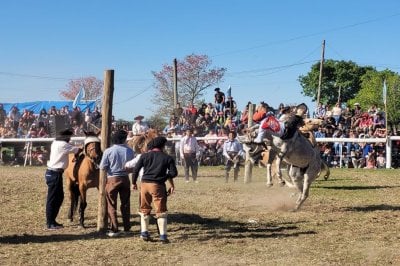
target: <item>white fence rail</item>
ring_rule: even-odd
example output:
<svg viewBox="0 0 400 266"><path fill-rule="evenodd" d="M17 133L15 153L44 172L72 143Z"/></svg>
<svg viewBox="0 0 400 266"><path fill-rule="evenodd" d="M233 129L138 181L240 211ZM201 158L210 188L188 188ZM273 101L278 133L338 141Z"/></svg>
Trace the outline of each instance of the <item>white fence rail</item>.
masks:
<svg viewBox="0 0 400 266"><path fill-rule="evenodd" d="M317 138L316 140L317 142L328 143L330 142L333 143L337 142L342 143L385 143L386 149L386 168L391 168L392 158L392 141L400 140L400 136L391 136L387 138ZM54 138L4 138L0 140L0 144L5 143L29 143L31 144L37 142L53 142ZM198 140L220 140L227 139L226 137L197 137ZM71 142L78 144L84 141L85 137L72 137ZM181 138L167 138L168 140L175 141L180 141ZM339 155L342 157L342 154ZM342 161L342 158L339 159ZM32 145L29 146L32 147Z"/></svg>

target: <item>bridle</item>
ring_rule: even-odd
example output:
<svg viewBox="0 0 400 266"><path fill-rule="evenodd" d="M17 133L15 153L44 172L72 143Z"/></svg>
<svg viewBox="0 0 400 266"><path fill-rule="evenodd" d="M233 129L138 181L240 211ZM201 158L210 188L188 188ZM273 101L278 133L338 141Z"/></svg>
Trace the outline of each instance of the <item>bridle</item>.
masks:
<svg viewBox="0 0 400 266"><path fill-rule="evenodd" d="M100 156L96 153L97 157L90 156L94 150L96 152L96 143L98 142L91 142L87 144L85 148L85 155L94 165L96 169L99 169L99 163L95 160ZM93 144L95 145L90 145Z"/></svg>

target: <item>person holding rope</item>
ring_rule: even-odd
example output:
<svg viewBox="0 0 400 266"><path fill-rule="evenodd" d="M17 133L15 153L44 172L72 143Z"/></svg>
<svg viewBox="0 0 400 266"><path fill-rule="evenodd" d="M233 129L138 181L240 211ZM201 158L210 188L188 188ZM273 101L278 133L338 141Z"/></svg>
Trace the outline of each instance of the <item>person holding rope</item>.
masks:
<svg viewBox="0 0 400 266"><path fill-rule="evenodd" d="M63 172L68 167L69 161L69 153L79 153L81 149L69 143L70 139L73 134L72 130L68 129L59 132L51 145L51 149L50 156L45 174L45 180L48 187L46 206L46 221L48 230L55 230L60 229L64 226L55 220L58 214L64 198L63 183Z"/></svg>
<svg viewBox="0 0 400 266"><path fill-rule="evenodd" d="M175 192L175 187L173 179L178 173L174 159L169 155L166 154L163 150L167 141L166 137L156 137L148 143L148 152L141 155L133 170L132 179L132 190L138 190L137 182L140 170L143 168L143 174L141 178L140 197L140 209L139 214L141 218L141 230L140 237L145 241L150 240L150 235L148 230L150 215L152 209L151 205L153 202L157 220L157 224L159 229L160 239L162 243L168 243L169 241L167 237L167 196ZM166 190L166 181L170 183L170 188Z"/></svg>

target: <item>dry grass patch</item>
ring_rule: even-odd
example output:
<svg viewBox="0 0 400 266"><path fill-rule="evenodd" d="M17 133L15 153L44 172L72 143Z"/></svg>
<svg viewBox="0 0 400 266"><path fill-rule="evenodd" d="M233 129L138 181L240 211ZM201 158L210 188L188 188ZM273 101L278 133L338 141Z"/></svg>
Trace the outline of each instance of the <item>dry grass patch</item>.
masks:
<svg viewBox="0 0 400 266"><path fill-rule="evenodd" d="M0 264L69 264L80 265L107 264L152 265L156 264L205 265L305 265L318 264L375 265L400 264L400 178L397 170L333 169L329 181L317 180L312 186L309 198L299 212L291 212L296 198L292 196L293 190L277 186L270 188L265 187L264 169L253 168L253 179L250 184L236 183L224 183L222 167L210 167L200 168L200 183L184 183L181 175L176 180L177 191L169 200L168 232L171 243L165 246L156 241L147 244L139 239L139 218L137 214L138 194L134 191L131 199L133 234L129 236L110 239L96 232L97 212L97 192L94 188L88 191L88 207L86 213L87 229L79 229L77 221L69 225L66 218L69 201L67 193L58 219L66 225L64 229L54 232L44 231L46 186L44 180L44 168L23 168L1 167L0 182L0 205L2 209L0 233ZM158 238L154 219L150 227L152 235Z"/></svg>

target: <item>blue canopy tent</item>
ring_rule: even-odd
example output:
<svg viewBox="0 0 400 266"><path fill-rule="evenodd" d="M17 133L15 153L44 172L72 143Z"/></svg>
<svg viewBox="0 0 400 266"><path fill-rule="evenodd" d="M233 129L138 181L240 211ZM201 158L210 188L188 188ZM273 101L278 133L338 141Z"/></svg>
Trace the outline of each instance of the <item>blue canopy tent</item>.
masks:
<svg viewBox="0 0 400 266"><path fill-rule="evenodd" d="M65 106L68 106L70 111L71 109L72 111L73 101L32 101L34 102L12 103L3 103L3 107L7 114L8 114L12 107L15 106L21 111L24 109L35 112L33 113L38 115L43 108L48 112L53 105L58 110ZM76 106L80 107L81 111L85 112L89 107L91 111L93 111L96 105L96 101L82 101Z"/></svg>

